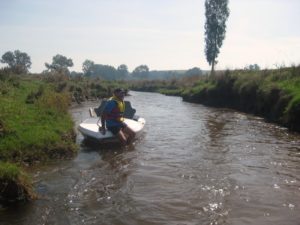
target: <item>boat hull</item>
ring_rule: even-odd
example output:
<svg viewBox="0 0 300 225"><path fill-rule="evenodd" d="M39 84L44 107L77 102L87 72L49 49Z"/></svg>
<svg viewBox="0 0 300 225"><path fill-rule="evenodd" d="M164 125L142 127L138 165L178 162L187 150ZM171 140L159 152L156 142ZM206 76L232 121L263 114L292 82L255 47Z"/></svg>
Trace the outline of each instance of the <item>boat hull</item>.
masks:
<svg viewBox="0 0 300 225"><path fill-rule="evenodd" d="M87 119L80 124L79 123L78 129L81 134L86 138L101 141L111 140L116 139L116 136L111 133L108 129L104 135L100 132L99 131L99 127L97 123L99 119L100 118L94 117ZM145 124L145 120L142 118L138 118L137 120L129 119L125 118L124 121L127 125L129 127L136 133L138 134L143 128Z"/></svg>

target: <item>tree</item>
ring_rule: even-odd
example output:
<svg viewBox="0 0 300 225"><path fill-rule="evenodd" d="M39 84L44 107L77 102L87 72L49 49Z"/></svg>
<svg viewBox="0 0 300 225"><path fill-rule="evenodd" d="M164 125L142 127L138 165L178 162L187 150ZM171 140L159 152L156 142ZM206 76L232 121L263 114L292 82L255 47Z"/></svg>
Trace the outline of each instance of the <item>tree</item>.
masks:
<svg viewBox="0 0 300 225"><path fill-rule="evenodd" d="M123 79L128 75L128 71L127 66L123 64L118 67L118 69L117 69L114 67L109 65L95 64L93 61L89 60L85 60L82 67L83 72L85 76L95 77L99 77L106 80L112 80Z"/></svg>
<svg viewBox="0 0 300 225"><path fill-rule="evenodd" d="M117 71L113 66L107 65L98 64L94 64L93 69L93 76L101 77L102 79L109 80L116 80L117 78Z"/></svg>
<svg viewBox="0 0 300 225"><path fill-rule="evenodd" d="M128 67L124 64L122 64L117 68L118 76L119 78L123 79L127 77L129 73L128 71Z"/></svg>
<svg viewBox="0 0 300 225"><path fill-rule="evenodd" d="M70 74L71 77L77 77L75 78L81 77L79 78L83 77L83 73L81 72L71 71Z"/></svg>
<svg viewBox="0 0 300 225"><path fill-rule="evenodd" d="M52 64L45 63L45 65L48 71L61 73L64 74L68 74L70 73L68 69L68 67L72 67L73 66L73 62L72 59L69 58L69 59L66 57L58 54L52 58Z"/></svg>
<svg viewBox="0 0 300 225"><path fill-rule="evenodd" d="M228 0L205 0L205 14L206 18L205 29L205 42L206 44L205 49L205 53L207 61L211 67L211 73L214 74L214 67L217 62L216 60L225 37L226 29L226 22L229 16Z"/></svg>
<svg viewBox="0 0 300 225"><path fill-rule="evenodd" d="M251 64L247 66L243 69L246 70L256 71L260 70L260 68L258 64Z"/></svg>
<svg viewBox="0 0 300 225"><path fill-rule="evenodd" d="M188 70L187 70L185 74L188 76L193 76L202 75L202 70L200 68L196 67L193 68Z"/></svg>
<svg viewBox="0 0 300 225"><path fill-rule="evenodd" d="M143 79L147 79L149 76L149 69L147 65L141 65L137 67L136 67L132 73L132 75L134 78Z"/></svg>
<svg viewBox="0 0 300 225"><path fill-rule="evenodd" d="M12 71L18 74L24 73L28 73L28 69L30 68L32 63L31 62L30 56L27 53L19 51L20 50L16 50L13 52L9 51L2 55L1 63L6 63Z"/></svg>
<svg viewBox="0 0 300 225"><path fill-rule="evenodd" d="M94 69L94 65L95 65L93 61L89 60L85 60L82 66L82 69L85 76L92 76L93 74Z"/></svg>

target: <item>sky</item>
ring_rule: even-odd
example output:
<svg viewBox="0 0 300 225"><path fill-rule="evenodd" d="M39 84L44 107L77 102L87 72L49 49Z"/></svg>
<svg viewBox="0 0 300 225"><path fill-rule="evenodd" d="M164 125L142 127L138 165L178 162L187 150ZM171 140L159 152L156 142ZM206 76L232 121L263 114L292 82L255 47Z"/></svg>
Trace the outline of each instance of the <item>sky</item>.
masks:
<svg viewBox="0 0 300 225"><path fill-rule="evenodd" d="M196 67L206 70L211 69L205 58L205 38L204 33L205 15L204 0L0 0L0 57L7 51L19 50L28 54L31 58L32 65L30 71L34 73L42 72L45 68L45 63L52 63L53 56L60 54L73 60L74 66L69 70L73 71L82 72L82 63L87 59L91 60L98 64L110 65L116 67L122 64L126 64L130 72L140 65L147 65L150 70L184 70ZM227 23L226 36L217 59L216 69L234 69L243 68L250 64L257 64L262 68L274 68L300 64L300 0L229 0L230 14ZM0 68L6 65L0 63Z"/></svg>

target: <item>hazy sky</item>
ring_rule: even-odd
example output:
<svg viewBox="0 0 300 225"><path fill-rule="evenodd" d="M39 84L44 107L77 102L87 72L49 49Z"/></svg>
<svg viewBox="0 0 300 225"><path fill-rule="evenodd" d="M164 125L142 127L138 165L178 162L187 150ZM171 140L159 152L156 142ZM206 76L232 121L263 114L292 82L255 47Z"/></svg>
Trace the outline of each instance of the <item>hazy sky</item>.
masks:
<svg viewBox="0 0 300 225"><path fill-rule="evenodd" d="M80 72L84 61L90 59L96 63L110 65L117 67L121 64L126 64L130 71L142 64L146 64L152 70L164 70L189 69L196 66L202 69L209 69L204 52L204 31L205 17L204 0L0 0L0 57L7 51L19 50L28 54L31 58L32 63L31 72L42 72L45 68L45 62L51 63L53 55L60 54L72 59L75 65L70 69ZM229 0L230 15L227 24L227 32L218 59L217 69L228 69L242 68L246 65L257 63L263 68L273 68L278 66L296 64L300 64L300 0Z"/></svg>

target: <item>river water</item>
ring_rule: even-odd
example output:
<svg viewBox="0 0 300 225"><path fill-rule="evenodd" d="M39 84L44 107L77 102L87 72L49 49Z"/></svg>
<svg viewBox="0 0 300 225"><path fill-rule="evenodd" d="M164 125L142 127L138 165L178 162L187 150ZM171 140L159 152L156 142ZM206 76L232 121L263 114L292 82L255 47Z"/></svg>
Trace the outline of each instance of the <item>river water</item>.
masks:
<svg viewBox="0 0 300 225"><path fill-rule="evenodd" d="M82 137L79 133L76 140L80 146L79 153L74 159L50 164L35 169L33 173L36 189L40 196L39 200L12 208L0 210L0 225L29 225L56 224L61 225L78 224L117 225L121 224L136 225L166 224L191 225L219 224L238 225L250 224L257 225L300 225L300 135L288 131L273 124L266 123L260 118L226 109L209 108L201 105L183 102L180 97L171 97L153 93L132 92L128 98L139 115L146 119L146 125L141 135L132 146L124 148L117 145L91 145L84 142ZM90 102L71 110L77 125L88 116L88 108L98 104Z"/></svg>

